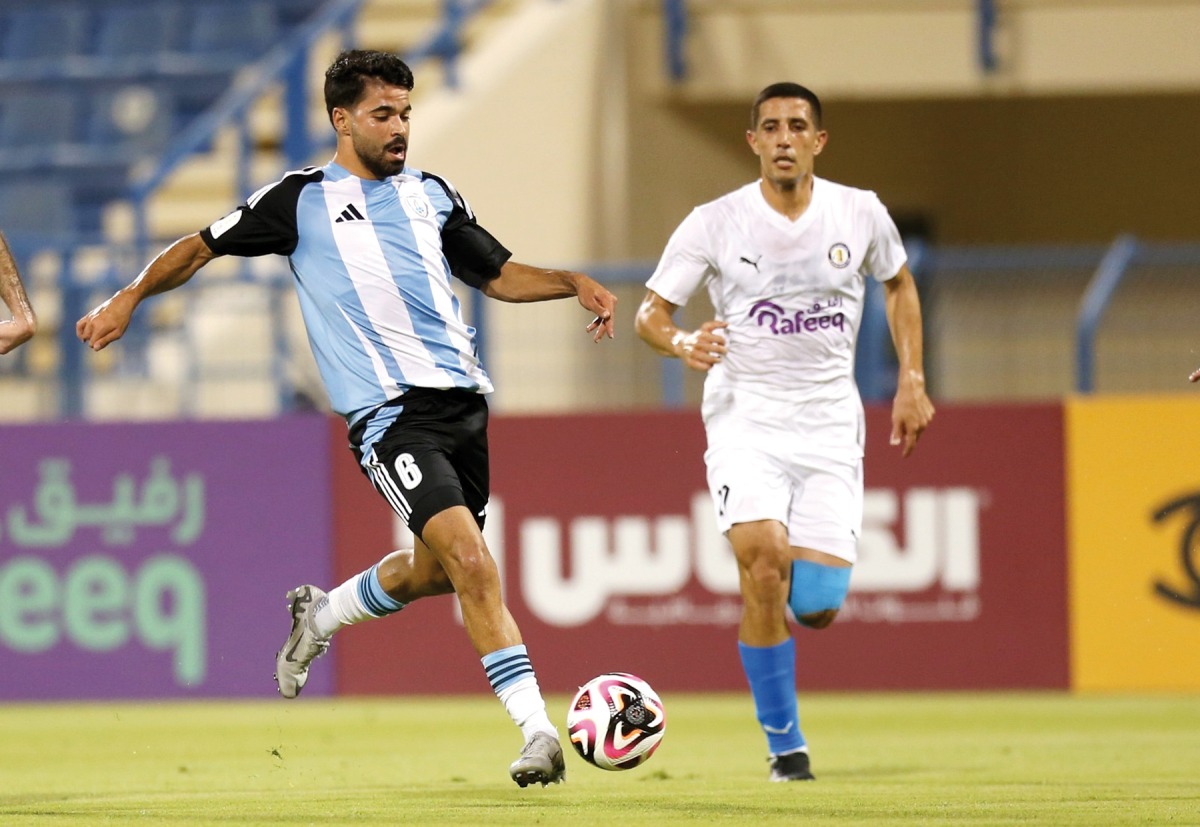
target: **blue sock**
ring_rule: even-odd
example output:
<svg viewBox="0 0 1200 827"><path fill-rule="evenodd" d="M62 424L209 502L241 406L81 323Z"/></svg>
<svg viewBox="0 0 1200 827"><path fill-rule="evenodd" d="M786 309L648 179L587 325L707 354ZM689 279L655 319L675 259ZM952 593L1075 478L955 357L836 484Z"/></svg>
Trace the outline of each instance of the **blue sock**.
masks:
<svg viewBox="0 0 1200 827"><path fill-rule="evenodd" d="M757 717L767 737L769 753L774 756L805 748L806 743L800 729L795 683L795 641L789 637L786 641L771 647L754 647L738 642L739 652L755 704Z"/></svg>
<svg viewBox="0 0 1200 827"><path fill-rule="evenodd" d="M486 654L481 658L488 680L498 697L502 691L524 678L534 678L534 671L525 645L519 644Z"/></svg>
<svg viewBox="0 0 1200 827"><path fill-rule="evenodd" d="M386 593L380 583L377 570L378 563L370 569L364 572L359 576L356 588L357 595L364 608L375 617L380 617L400 611L406 604L397 601Z"/></svg>
<svg viewBox="0 0 1200 827"><path fill-rule="evenodd" d="M528 741L536 732L545 732L557 739L559 732L550 720L525 645L519 644L486 654L481 659L488 679L495 693L514 722L521 730L524 740Z"/></svg>

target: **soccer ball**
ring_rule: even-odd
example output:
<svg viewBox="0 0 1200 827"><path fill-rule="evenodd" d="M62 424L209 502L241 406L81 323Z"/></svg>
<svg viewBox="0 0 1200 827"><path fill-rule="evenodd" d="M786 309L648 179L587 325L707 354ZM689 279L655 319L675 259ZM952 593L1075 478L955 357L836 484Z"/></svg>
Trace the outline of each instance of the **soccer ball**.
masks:
<svg viewBox="0 0 1200 827"><path fill-rule="evenodd" d="M615 672L600 675L590 680L581 687L572 700L567 713L567 726L571 743L582 758L596 767L607 770L627 770L639 765L648 759L658 747L664 735L666 718L662 701L648 683L633 674Z"/></svg>

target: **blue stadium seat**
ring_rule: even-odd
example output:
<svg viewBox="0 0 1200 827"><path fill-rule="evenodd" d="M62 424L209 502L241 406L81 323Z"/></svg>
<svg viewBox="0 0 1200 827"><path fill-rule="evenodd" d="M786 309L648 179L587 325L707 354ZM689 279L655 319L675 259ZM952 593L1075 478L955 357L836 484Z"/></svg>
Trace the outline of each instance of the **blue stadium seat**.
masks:
<svg viewBox="0 0 1200 827"><path fill-rule="evenodd" d="M216 2L193 7L188 32L187 49L194 53L228 57L248 61L262 56L275 44L279 36L278 14L273 4L258 0L254 2Z"/></svg>
<svg viewBox="0 0 1200 827"><path fill-rule="evenodd" d="M59 239L78 229L70 186L66 182L54 180L39 180L30 178L22 180L0 180L0 225L7 236L25 239Z"/></svg>
<svg viewBox="0 0 1200 827"><path fill-rule="evenodd" d="M176 50L180 45L180 27L182 8L175 2L142 2L103 7L98 13L94 51L98 56L118 59L132 57L138 57Z"/></svg>
<svg viewBox="0 0 1200 827"><path fill-rule="evenodd" d="M0 41L0 59L11 60L50 60L68 55L79 54L84 51L89 24L87 10L82 6L74 4L55 3L37 7L25 7L13 9L4 13L3 35Z"/></svg>
<svg viewBox="0 0 1200 827"><path fill-rule="evenodd" d="M171 97L163 91L146 85L132 84L119 89L98 94L92 98L87 120L86 141L91 147L129 150L124 154L131 156L161 152L178 129Z"/></svg>
<svg viewBox="0 0 1200 827"><path fill-rule="evenodd" d="M292 27L306 20L323 4L324 0L274 0L280 23L285 27Z"/></svg>
<svg viewBox="0 0 1200 827"><path fill-rule="evenodd" d="M41 147L78 142L83 120L83 102L80 96L67 89L49 88L41 92L22 92L5 94L0 100L0 148L13 149L32 147Z"/></svg>

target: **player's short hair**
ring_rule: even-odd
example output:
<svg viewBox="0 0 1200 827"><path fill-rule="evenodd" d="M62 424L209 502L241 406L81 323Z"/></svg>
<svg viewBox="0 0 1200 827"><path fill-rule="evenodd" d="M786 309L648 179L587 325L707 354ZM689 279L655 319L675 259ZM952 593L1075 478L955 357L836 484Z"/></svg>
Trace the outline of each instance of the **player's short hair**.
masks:
<svg viewBox="0 0 1200 827"><path fill-rule="evenodd" d="M760 92L754 102L751 112L751 130L757 129L758 125L760 107L765 101L775 98L798 98L807 101L810 105L815 121L815 126L820 130L822 119L822 110L819 98L813 91L799 84L790 82L780 82L769 85Z"/></svg>
<svg viewBox="0 0 1200 827"><path fill-rule="evenodd" d="M407 64L394 54L373 50L345 50L336 57L325 73L324 94L327 111L332 121L332 113L335 108L349 108L359 101L363 94L367 78L375 78L389 85L401 87L411 91L414 87L413 73Z"/></svg>

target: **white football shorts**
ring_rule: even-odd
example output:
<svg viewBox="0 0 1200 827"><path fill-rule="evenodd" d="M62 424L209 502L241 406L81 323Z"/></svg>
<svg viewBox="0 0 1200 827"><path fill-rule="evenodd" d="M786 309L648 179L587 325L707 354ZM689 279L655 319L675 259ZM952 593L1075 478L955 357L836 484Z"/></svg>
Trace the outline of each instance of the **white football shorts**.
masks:
<svg viewBox="0 0 1200 827"><path fill-rule="evenodd" d="M848 463L817 457L788 456L786 451L770 450L760 444L710 446L705 455L709 488L714 502L719 529L724 535L734 524L771 519L787 526L789 544L830 554L852 563L856 562L858 538L861 534L863 513L863 479L861 458ZM790 440L784 439L775 444L781 449Z"/></svg>

